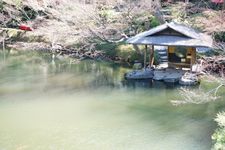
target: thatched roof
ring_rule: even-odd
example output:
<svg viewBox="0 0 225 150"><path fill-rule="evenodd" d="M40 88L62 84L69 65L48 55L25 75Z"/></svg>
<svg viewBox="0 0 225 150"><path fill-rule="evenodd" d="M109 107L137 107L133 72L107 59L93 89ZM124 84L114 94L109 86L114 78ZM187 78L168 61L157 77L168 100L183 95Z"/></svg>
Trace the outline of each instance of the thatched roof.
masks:
<svg viewBox="0 0 225 150"><path fill-rule="evenodd" d="M136 35L137 36L132 37L127 40L127 43L134 44L142 44L153 45L172 46L181 46L200 47L212 47L213 41L211 37L202 33L199 32L189 27L179 24L172 22L171 23L167 23L154 28L148 31L146 31Z"/></svg>

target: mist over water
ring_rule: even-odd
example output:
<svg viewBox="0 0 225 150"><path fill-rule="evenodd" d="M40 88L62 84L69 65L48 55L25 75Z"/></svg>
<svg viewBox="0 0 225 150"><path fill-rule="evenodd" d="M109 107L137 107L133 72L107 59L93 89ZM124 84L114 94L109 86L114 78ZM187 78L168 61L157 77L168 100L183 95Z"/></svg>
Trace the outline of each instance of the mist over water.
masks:
<svg viewBox="0 0 225 150"><path fill-rule="evenodd" d="M206 150L211 148L211 136L215 127L213 120L216 113L216 108L218 104L214 103L199 105L194 105L190 104L177 107L172 105L170 100L177 98L178 92L178 88L169 88L161 83L153 83L150 81L140 82L130 82L124 81L123 76L128 69L108 63L98 62L89 60L76 64L71 64L69 60L57 60L53 62L48 54L43 55L33 52L24 54L20 54L9 56L4 60L0 53L0 149L9 150L24 150L28 149L37 150L44 150L48 149L61 150L88 150L92 149L103 150L122 150L127 149L131 150L144 149L159 150L163 149L172 150L176 149L189 150Z"/></svg>

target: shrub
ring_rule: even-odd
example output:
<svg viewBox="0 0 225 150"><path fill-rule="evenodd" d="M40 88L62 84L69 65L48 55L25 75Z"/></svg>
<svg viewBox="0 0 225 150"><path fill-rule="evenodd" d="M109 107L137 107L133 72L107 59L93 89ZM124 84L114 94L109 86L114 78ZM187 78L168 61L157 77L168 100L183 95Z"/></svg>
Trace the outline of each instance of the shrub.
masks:
<svg viewBox="0 0 225 150"><path fill-rule="evenodd" d="M155 17L154 16L151 18L150 25L151 27L155 27L159 25L160 25L160 24L159 20Z"/></svg>
<svg viewBox="0 0 225 150"><path fill-rule="evenodd" d="M213 149L216 150L224 150L225 148L225 112L221 113L218 113L216 118L215 120L218 124L220 128L218 128L212 136L212 141L213 139L214 143Z"/></svg>
<svg viewBox="0 0 225 150"><path fill-rule="evenodd" d="M214 34L213 35L215 40L219 42L225 42L225 31L220 31L222 32L214 32Z"/></svg>

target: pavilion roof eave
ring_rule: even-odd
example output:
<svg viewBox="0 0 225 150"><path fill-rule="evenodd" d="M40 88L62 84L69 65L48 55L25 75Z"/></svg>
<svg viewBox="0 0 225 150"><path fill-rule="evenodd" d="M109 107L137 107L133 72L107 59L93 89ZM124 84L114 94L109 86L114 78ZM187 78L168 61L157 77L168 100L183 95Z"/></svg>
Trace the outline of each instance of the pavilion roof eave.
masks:
<svg viewBox="0 0 225 150"><path fill-rule="evenodd" d="M213 46L199 45L201 44L197 45L193 45L189 44L191 45L181 44L167 44L159 43L161 44L157 43L129 43L127 44L140 45L147 45L162 46L176 46L191 47L196 47L209 48L213 48Z"/></svg>
<svg viewBox="0 0 225 150"><path fill-rule="evenodd" d="M211 39L206 37L207 38L201 39L195 39L182 37L172 36L151 36L147 37L133 37L128 39L127 42L127 43L131 44L140 45L151 45L168 46L177 46L194 47L207 47L211 48L213 47L213 43Z"/></svg>
<svg viewBox="0 0 225 150"><path fill-rule="evenodd" d="M172 22L170 23L166 23L162 25L156 27L144 32L140 33L133 37L129 38L128 38L126 42L130 44L150 45L175 46L179 46L194 47L204 47L213 48L213 41L211 37L205 34L198 32L191 28L184 25ZM175 32L180 33L180 35L178 34L179 35L170 32L172 31L167 31L167 29L171 29ZM160 33L160 32L164 32L165 33Z"/></svg>
<svg viewBox="0 0 225 150"><path fill-rule="evenodd" d="M160 46L178 46L187 47L191 47L202 48L200 47L205 48L211 48L213 47L199 45L187 45L189 46L185 45L174 45L170 44L172 45L164 44L151 44L147 43L149 44L139 43L141 44L133 44L136 45L147 45ZM132 43L127 43L130 44Z"/></svg>

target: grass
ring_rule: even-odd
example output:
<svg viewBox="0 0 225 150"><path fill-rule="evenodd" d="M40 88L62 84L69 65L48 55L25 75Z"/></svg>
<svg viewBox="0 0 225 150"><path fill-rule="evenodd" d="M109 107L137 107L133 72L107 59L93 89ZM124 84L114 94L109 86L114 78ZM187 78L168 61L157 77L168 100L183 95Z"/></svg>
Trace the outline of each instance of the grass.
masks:
<svg viewBox="0 0 225 150"><path fill-rule="evenodd" d="M225 112L221 112L223 113L218 113L216 117L215 121L218 123L219 127L212 136L212 138L215 144L214 145L212 149L215 150L224 150L225 148Z"/></svg>

